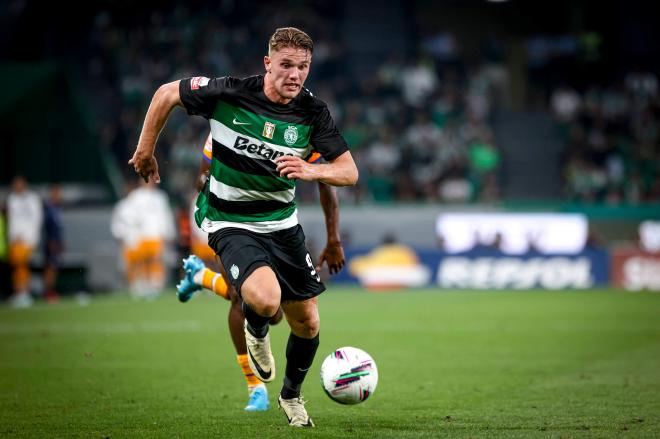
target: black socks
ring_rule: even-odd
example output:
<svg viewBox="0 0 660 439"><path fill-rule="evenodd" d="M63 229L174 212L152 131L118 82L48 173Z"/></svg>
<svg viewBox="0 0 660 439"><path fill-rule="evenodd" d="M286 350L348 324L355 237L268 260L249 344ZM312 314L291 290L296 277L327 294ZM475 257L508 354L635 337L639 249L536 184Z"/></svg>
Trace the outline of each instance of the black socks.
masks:
<svg viewBox="0 0 660 439"><path fill-rule="evenodd" d="M319 343L319 337L318 333L313 339L305 339L297 336L291 333L288 340L286 351L287 362L283 387L281 391L281 397L284 399L296 398L300 396L300 389L307 373L313 362Z"/></svg>
<svg viewBox="0 0 660 439"><path fill-rule="evenodd" d="M267 335L269 326L269 322L272 317L264 317L258 314L253 310L243 301L242 306L243 312L245 316L247 323L247 329L254 337L261 338L265 337Z"/></svg>
<svg viewBox="0 0 660 439"><path fill-rule="evenodd" d="M300 389L309 369L313 362L319 343L319 334L311 339L302 338L290 333L286 350L286 355L287 361L284 382L281 392L281 397L284 399L296 398L300 396ZM270 317L265 317L258 314L243 301L242 307L247 323L246 327L253 336L259 338L265 337L268 333Z"/></svg>

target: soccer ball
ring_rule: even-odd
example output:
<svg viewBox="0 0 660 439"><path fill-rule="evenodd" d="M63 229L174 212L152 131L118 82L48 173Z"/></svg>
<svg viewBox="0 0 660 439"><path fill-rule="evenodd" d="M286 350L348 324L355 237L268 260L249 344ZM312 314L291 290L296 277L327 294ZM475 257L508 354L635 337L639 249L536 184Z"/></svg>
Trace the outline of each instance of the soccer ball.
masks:
<svg viewBox="0 0 660 439"><path fill-rule="evenodd" d="M370 355L361 349L350 347L343 347L336 350L326 357L321 367L321 381L326 394L335 401L342 404L356 404L362 402L372 395L376 388L378 380L378 372L376 364Z"/></svg>

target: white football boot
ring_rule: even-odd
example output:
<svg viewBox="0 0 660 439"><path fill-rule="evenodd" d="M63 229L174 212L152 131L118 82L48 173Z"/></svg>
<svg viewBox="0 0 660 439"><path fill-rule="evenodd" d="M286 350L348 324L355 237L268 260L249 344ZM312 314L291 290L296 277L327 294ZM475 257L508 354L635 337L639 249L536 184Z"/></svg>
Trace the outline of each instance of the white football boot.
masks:
<svg viewBox="0 0 660 439"><path fill-rule="evenodd" d="M269 334L262 338L258 338L252 335L247 328L247 321L245 321L244 328L248 357L248 361L251 369L257 378L263 382L270 382L274 380L275 376L275 365L274 358L271 351Z"/></svg>
<svg viewBox="0 0 660 439"><path fill-rule="evenodd" d="M283 399L280 394L278 397L278 405L284 412L288 420L290 426L297 427L314 427L315 425L304 407L305 401L300 397L289 399Z"/></svg>

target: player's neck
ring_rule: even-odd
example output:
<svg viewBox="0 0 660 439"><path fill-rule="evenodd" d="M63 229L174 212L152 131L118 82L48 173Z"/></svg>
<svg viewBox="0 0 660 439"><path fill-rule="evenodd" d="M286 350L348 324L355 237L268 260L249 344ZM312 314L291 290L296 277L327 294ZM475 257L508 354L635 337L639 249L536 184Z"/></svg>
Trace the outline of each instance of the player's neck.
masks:
<svg viewBox="0 0 660 439"><path fill-rule="evenodd" d="M283 105L290 103L294 99L284 97L280 95L277 91L273 82L272 82L269 77L267 73L264 77L263 91L267 99L275 103Z"/></svg>

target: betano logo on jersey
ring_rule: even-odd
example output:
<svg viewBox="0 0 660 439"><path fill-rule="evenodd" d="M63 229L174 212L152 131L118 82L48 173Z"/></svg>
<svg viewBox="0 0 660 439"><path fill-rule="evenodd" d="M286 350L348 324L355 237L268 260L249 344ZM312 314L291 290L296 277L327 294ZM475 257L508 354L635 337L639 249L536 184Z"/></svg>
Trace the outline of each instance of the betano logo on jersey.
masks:
<svg viewBox="0 0 660 439"><path fill-rule="evenodd" d="M293 156L293 154L286 154L268 147L263 143L258 145L254 143L250 143L250 139L239 136L237 136L236 140L233 146L235 149L245 151L249 154L261 159L274 160L281 156L288 155Z"/></svg>
<svg viewBox="0 0 660 439"><path fill-rule="evenodd" d="M275 132L276 125L270 122L265 122L263 131L262 136L267 138L269 139L273 139L274 132Z"/></svg>

